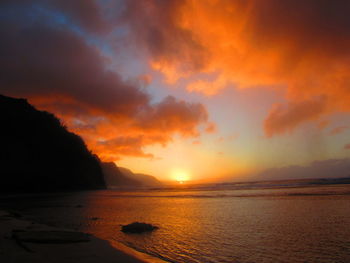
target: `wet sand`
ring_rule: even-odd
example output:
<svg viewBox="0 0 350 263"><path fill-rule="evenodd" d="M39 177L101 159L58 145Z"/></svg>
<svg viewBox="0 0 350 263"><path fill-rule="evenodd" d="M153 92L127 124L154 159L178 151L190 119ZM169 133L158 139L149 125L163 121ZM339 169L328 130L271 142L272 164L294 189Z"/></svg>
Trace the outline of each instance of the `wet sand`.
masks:
<svg viewBox="0 0 350 263"><path fill-rule="evenodd" d="M87 235L71 230L51 227L33 222L5 211L0 211L0 262L7 263L65 263L76 263L80 262L89 263L156 263L160 263L164 261L133 250L116 243L112 243L95 237L91 235ZM25 240L21 234L25 233L27 236L34 233L34 238L38 230L42 233L44 237L42 240ZM51 233L55 233L54 237ZM47 236L45 241L45 235ZM85 236L87 240L84 240Z"/></svg>

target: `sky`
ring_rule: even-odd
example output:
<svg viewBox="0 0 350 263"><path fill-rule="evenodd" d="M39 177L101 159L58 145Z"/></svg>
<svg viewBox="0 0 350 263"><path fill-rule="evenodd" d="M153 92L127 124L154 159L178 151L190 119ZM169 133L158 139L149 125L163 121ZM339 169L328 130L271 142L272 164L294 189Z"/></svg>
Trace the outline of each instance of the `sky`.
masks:
<svg viewBox="0 0 350 263"><path fill-rule="evenodd" d="M342 176L350 167L350 102L350 2L346 0L313 0L305 1L283 0L200 0L80 0L70 1L48 0L2 0L0 4L0 94L25 98L39 109L54 112L71 131L82 136L90 149L103 161L111 161L140 173L151 174L162 180L222 181L229 180L242 180L271 171L307 167L308 174L318 177L313 167L341 165L330 176Z"/></svg>

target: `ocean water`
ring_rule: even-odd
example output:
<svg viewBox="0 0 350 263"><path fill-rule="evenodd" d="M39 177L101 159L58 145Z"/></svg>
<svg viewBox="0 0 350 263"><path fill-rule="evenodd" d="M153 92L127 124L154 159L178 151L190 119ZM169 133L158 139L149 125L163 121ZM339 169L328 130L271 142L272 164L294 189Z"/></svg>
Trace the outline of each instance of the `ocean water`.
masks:
<svg viewBox="0 0 350 263"><path fill-rule="evenodd" d="M287 187L278 185L271 188L259 185L252 187L232 185L214 186L209 187L139 191L98 191L69 194L41 195L29 197L19 202L14 199L0 200L1 205L14 206L28 216L52 225L73 228L91 233L101 238L122 243L134 249L163 259L170 262L235 262L239 263L258 262L350 262L350 185L326 185ZM156 224L160 228L152 233L140 234L125 234L120 231L120 225L139 221Z"/></svg>

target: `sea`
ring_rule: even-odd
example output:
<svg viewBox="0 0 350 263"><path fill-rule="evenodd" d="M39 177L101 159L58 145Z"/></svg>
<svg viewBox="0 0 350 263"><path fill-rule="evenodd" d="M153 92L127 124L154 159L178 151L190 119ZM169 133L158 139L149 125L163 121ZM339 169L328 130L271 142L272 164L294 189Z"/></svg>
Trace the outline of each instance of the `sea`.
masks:
<svg viewBox="0 0 350 263"><path fill-rule="evenodd" d="M26 196L9 196L0 198L0 206L22 212L26 217L50 225L74 229L90 233L100 238L114 242L118 242L140 252L148 254L168 262L205 263L215 263L224 262L231 263L284 262L288 263L309 262L346 263L350 262L350 184L339 184L315 183L295 180L274 182L234 183L171 187L165 188L132 190L108 190L34 195ZM152 232L141 234L128 234L121 232L121 226L135 221L150 223L160 228Z"/></svg>

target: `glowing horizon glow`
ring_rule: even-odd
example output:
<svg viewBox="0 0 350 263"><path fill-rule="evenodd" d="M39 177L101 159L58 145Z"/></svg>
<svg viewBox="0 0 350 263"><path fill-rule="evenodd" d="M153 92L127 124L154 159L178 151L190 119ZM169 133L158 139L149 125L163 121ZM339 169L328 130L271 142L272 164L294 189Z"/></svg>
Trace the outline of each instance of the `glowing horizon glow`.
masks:
<svg viewBox="0 0 350 263"><path fill-rule="evenodd" d="M173 180L177 182L180 184L182 184L190 180L190 176L188 172L184 170L180 169L176 169L172 171L172 175L171 176L172 180Z"/></svg>

